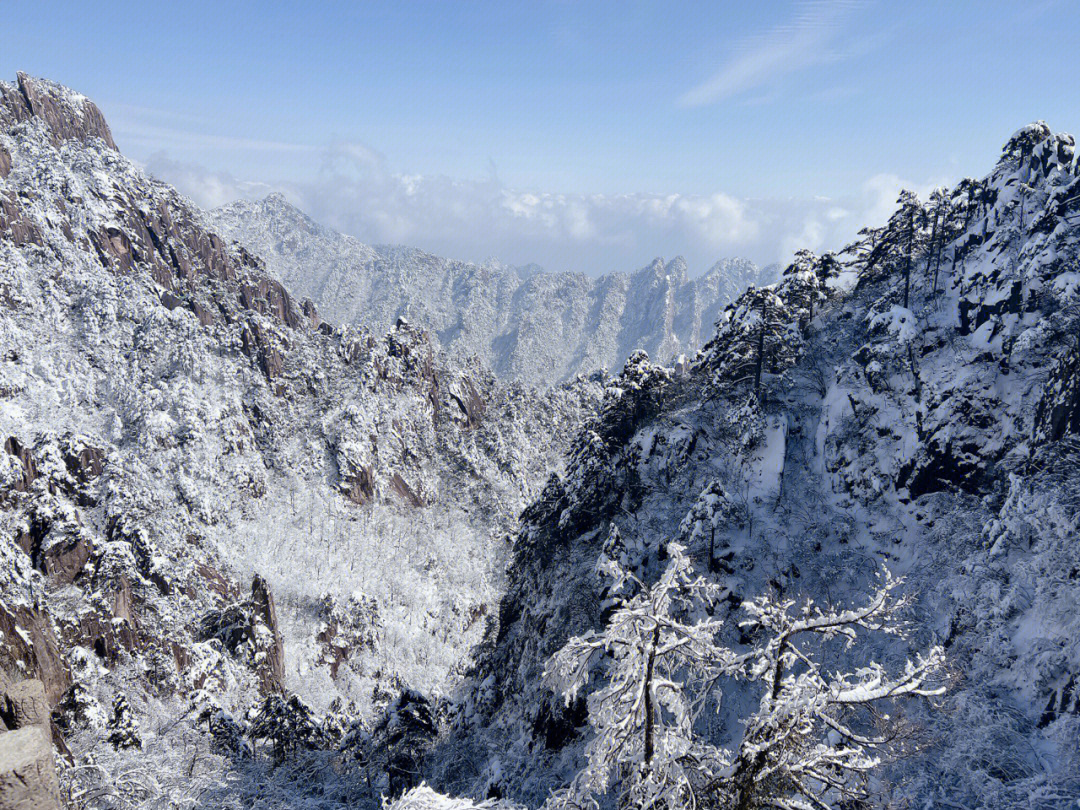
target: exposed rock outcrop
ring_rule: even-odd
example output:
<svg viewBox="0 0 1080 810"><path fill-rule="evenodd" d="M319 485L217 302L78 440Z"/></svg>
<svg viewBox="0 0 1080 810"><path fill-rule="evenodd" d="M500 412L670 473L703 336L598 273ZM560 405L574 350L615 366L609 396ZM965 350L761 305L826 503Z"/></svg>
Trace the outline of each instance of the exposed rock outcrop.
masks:
<svg viewBox="0 0 1080 810"><path fill-rule="evenodd" d="M58 642L49 617L42 608L22 605L7 606L0 601L0 659L0 670L22 673L40 680L50 704L55 705L70 686L71 678L68 666L61 655Z"/></svg>
<svg viewBox="0 0 1080 810"><path fill-rule="evenodd" d="M252 580L251 601L253 609L252 636L260 651L259 670L265 691L282 691L284 684L284 648L273 597L268 585L262 577L256 576Z"/></svg>
<svg viewBox="0 0 1080 810"><path fill-rule="evenodd" d="M50 701L46 697L44 683L35 679L26 679L7 684L0 695L0 810L57 810L61 807L58 776L56 772L52 740L56 739L66 752L62 739L52 725Z"/></svg>
<svg viewBox="0 0 1080 810"><path fill-rule="evenodd" d="M55 767L53 749L47 732L43 727L36 725L0 733L0 810L61 810L59 783Z"/></svg>

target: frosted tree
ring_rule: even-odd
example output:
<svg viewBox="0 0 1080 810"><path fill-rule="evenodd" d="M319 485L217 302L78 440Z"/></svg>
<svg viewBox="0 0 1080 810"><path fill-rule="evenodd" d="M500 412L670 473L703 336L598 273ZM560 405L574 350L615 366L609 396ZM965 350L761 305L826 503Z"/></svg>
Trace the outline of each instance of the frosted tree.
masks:
<svg viewBox="0 0 1080 810"><path fill-rule="evenodd" d="M746 380L753 380L753 391L760 398L763 393L763 374L780 374L796 362L802 350L802 340L799 327L799 314L788 307L788 297L805 281L811 283L812 275L787 277L776 287L750 288L725 310L717 325L717 333L703 349L703 363L714 371L714 382L730 385Z"/></svg>
<svg viewBox="0 0 1080 810"><path fill-rule="evenodd" d="M642 581L650 558L650 550L637 535L625 539L613 522L603 546L596 573L605 581L601 594L601 609L606 610L618 605L634 590L633 583ZM608 573L612 563L621 569L631 573L633 577L619 582L618 585L611 581Z"/></svg>
<svg viewBox="0 0 1080 810"><path fill-rule="evenodd" d="M910 299L910 284L916 235L920 220L924 218L924 212L916 194L908 190L902 190L897 201L899 208L893 218L899 218L902 223L903 245L902 249L904 289L903 306L907 309Z"/></svg>
<svg viewBox="0 0 1080 810"><path fill-rule="evenodd" d="M750 618L741 625L755 639L745 653L731 650L718 641L722 623L709 617L717 596L717 586L695 575L682 547L670 545L671 562L655 586L637 582L637 592L616 610L604 631L574 638L550 660L544 679L571 703L588 683L597 663L606 663L606 681L586 700L593 736L586 749L586 765L568 787L550 797L550 808L598 807L598 798L617 791L620 806L690 810L705 806L728 810L839 810L869 797L869 775L880 764L880 752L895 743L897 724L878 708L905 697L939 695L944 689L927 685L943 665L943 652L938 646L912 660L894 677L875 661L849 672L827 670L820 659L834 647L841 656L868 633L902 636L905 629L898 616L908 602L895 593L901 582L887 573L864 605L842 610L823 610L811 603L763 596L742 605ZM745 731L736 752L727 752L699 735L696 722L706 705L720 706L721 683L740 680L761 689L758 709L743 721ZM634 578L609 559L608 569L616 582Z"/></svg>
<svg viewBox="0 0 1080 810"><path fill-rule="evenodd" d="M878 752L896 740L889 716L875 707L903 697L941 695L945 688L926 685L943 665L943 650L938 646L908 662L901 673L892 677L875 661L848 673L826 671L818 657L823 642L837 641L846 652L868 632L904 636L904 624L897 618L909 600L894 593L902 581L885 572L881 583L865 604L852 609L823 611L808 600L797 608L794 600L778 601L766 595L742 605L752 618L741 624L746 629L764 631L765 639L754 646L744 676L761 685L762 695L758 710L746 720L744 736L734 759L731 777L716 784L722 806L743 810L768 807L783 810L829 810L867 798L868 775L880 762ZM869 732L877 724L885 729Z"/></svg>
<svg viewBox="0 0 1080 810"><path fill-rule="evenodd" d="M321 728L314 718L311 711L296 695L287 696L272 694L267 696L251 723L248 733L252 741L265 740L271 742L273 761L280 765L291 752L301 749L315 749L321 747L325 742Z"/></svg>
<svg viewBox="0 0 1080 810"><path fill-rule="evenodd" d="M129 703L123 695L119 695L114 702L112 713L106 727L109 742L118 749L142 748L142 741Z"/></svg>
<svg viewBox="0 0 1080 810"><path fill-rule="evenodd" d="M800 328L805 329L813 319L816 306L826 299L825 282L839 271L833 253L818 258L811 250L800 250L795 254L794 261L783 271L783 287L785 303Z"/></svg>
<svg viewBox="0 0 1080 810"><path fill-rule="evenodd" d="M589 723L595 733L586 750L587 764L569 787L551 797L552 807L581 807L595 804L595 797L605 794L621 779L621 805L639 808L679 806L720 773L713 769L725 763L723 754L694 735L694 718L700 707L693 695L708 693L703 685L716 677L719 668L735 666L736 656L715 643L719 623L701 614L718 596L717 586L695 575L681 545L669 545L670 562L659 580L650 588L609 558L603 560L617 593L631 583L636 593L617 606L604 632L593 632L574 638L550 660L544 676L546 684L562 693L569 706L588 683L594 666L602 659L609 659L607 683L587 697Z"/></svg>
<svg viewBox="0 0 1080 810"><path fill-rule="evenodd" d="M929 206L933 213L932 224L929 246L927 253L927 275L930 276L932 267L932 293L936 295L938 283L938 272L940 268L942 247L947 242L950 229L950 222L951 204L946 188L937 188L930 193L929 200Z"/></svg>
<svg viewBox="0 0 1080 810"><path fill-rule="evenodd" d="M419 692L406 688L387 705L384 713L370 728L358 718L345 733L340 746L341 754L363 775L373 794L380 792L394 798L416 785L420 779L420 764L426 750L435 738L437 732L435 715L430 701Z"/></svg>
<svg viewBox="0 0 1080 810"><path fill-rule="evenodd" d="M680 534L689 544L702 543L707 537L707 567L710 572L715 573L718 568L716 556L716 534L717 528L731 522L738 522L738 510L719 481L714 478L704 489L680 525Z"/></svg>

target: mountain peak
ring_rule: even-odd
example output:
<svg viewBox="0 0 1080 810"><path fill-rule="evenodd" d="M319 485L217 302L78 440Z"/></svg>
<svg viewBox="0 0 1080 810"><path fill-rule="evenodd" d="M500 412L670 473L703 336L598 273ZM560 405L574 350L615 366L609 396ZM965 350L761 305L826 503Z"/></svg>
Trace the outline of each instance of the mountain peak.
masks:
<svg viewBox="0 0 1080 810"><path fill-rule="evenodd" d="M273 207L281 207L296 208L281 191L273 191L265 196L261 201L262 205Z"/></svg>
<svg viewBox="0 0 1080 810"><path fill-rule="evenodd" d="M478 357L502 376L540 384L559 382L602 368L618 368L634 349L644 348L656 362L668 363L680 354L692 355L700 348L721 309L756 276L753 265L740 259L729 279L721 262L711 281L691 280L683 256L666 261L661 256L634 272L591 278L577 273L548 273L535 264L517 268L492 257L479 264L449 260L409 246L367 246L313 222L278 193L266 196L258 205L232 205L214 212L219 230L266 260L268 269L293 290L312 299L328 321L362 326L378 333L388 330L402 312L437 337L442 346L458 358Z"/></svg>
<svg viewBox="0 0 1080 810"><path fill-rule="evenodd" d="M100 139L111 150L117 150L108 125L98 107L85 96L49 80L32 77L23 72L18 72L15 87L0 81L0 126L26 120L40 121L46 128L54 145L58 146L62 141L73 140L88 143L94 139Z"/></svg>

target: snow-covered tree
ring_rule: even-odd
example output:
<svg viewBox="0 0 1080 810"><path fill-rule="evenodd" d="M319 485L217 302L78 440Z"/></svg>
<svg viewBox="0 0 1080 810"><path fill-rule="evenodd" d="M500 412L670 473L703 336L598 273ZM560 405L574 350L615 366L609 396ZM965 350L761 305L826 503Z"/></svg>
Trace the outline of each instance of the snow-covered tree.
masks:
<svg viewBox="0 0 1080 810"><path fill-rule="evenodd" d="M832 253L819 258L811 250L798 250L792 263L784 270L782 283L785 302L795 317L801 328L805 329L814 316L816 306L825 300L825 283L827 279L836 275L839 269Z"/></svg>
<svg viewBox="0 0 1080 810"><path fill-rule="evenodd" d="M826 671L818 655L821 642L837 641L848 651L864 634L872 632L903 636L903 625L897 617L908 601L894 593L902 581L885 572L881 583L864 605L855 608L822 611L809 600L801 604L764 595L742 606L751 616L741 626L764 632L764 640L754 644L743 676L761 685L762 695L758 710L746 720L744 735L733 761L731 776L718 784L718 795L734 810L771 807L783 810L828 810L867 798L867 776L881 762L877 752L894 741L889 715L874 708L900 697L941 695L945 688L928 686L928 681L943 667L943 650L937 646L907 662L902 672L892 677L875 661L850 673Z"/></svg>
<svg viewBox="0 0 1080 810"><path fill-rule="evenodd" d="M571 703L588 683L598 662L606 663L606 680L587 699L592 738L586 749L586 765L570 785L550 798L552 808L596 806L598 798L617 790L620 806L692 810L704 805L729 810L833 810L866 798L869 773L880 763L879 751L893 743L897 734L889 716L877 708L903 697L939 695L944 690L927 683L941 668L944 654L938 646L912 660L895 676L875 661L849 672L827 670L822 658L835 645L844 654L868 632L903 636L899 613L908 601L895 593L901 582L887 574L863 606L824 611L808 601L801 604L764 595L742 605L750 618L740 624L753 640L747 651L736 652L719 641L722 622L710 617L718 587L695 574L680 545L670 545L671 562L657 583L649 587L637 581L637 592L616 610L604 631L573 638L548 664L544 679ZM722 681L744 681L761 689L759 708L743 721L745 732L734 754L701 737L696 721L707 704L719 706ZM608 558L606 564L617 583L634 577Z"/></svg>
<svg viewBox="0 0 1080 810"><path fill-rule="evenodd" d="M431 704L425 696L414 690L405 688L391 701L378 721L370 728L361 720L356 720L345 734L340 748L344 756L364 774L371 790L394 798L419 783L420 760L436 734L435 719Z"/></svg>
<svg viewBox="0 0 1080 810"><path fill-rule="evenodd" d="M273 761L280 765L291 752L300 749L313 749L321 747L324 743L323 732L309 708L295 695L287 696L272 694L267 696L250 724L249 735L253 741L266 740L271 743Z"/></svg>
<svg viewBox="0 0 1080 810"><path fill-rule="evenodd" d="M789 296L797 285L800 289L804 282L813 283L809 275L798 274L773 287L749 289L735 302L727 308L717 325L717 333L703 350L703 363L714 371L714 380L730 385L752 380L754 393L761 395L763 374L780 374L794 364L801 352L800 315L807 316L809 311L793 311L789 304Z"/></svg>
<svg viewBox="0 0 1080 810"><path fill-rule="evenodd" d="M142 748L142 741L130 706L127 700L123 695L119 695L114 702L111 716L106 726L109 735L108 740L116 749Z"/></svg>
<svg viewBox="0 0 1080 810"><path fill-rule="evenodd" d="M199 715L199 720L205 723L212 740L211 748L214 752L235 759L248 759L252 757L253 752L251 744L245 739L246 730L243 724L226 711L215 705L208 705Z"/></svg>
<svg viewBox="0 0 1080 810"><path fill-rule="evenodd" d="M710 572L717 571L716 548L716 529L729 522L737 519L738 508L719 481L714 478L702 491L698 498L681 523L680 532L688 544L704 542L707 546L707 567Z"/></svg>
<svg viewBox="0 0 1080 810"><path fill-rule="evenodd" d="M715 643L719 623L704 615L703 609L716 601L717 587L694 573L681 545L669 545L670 562L660 579L650 588L609 558L603 560L618 592L630 581L636 586L634 596L626 598L612 615L605 630L574 638L550 660L544 676L546 683L561 693L569 706L588 683L594 667L601 659L607 661L607 682L588 697L588 716L594 735L586 750L587 764L569 787L552 797L553 807L586 807L615 786L621 773L620 804L631 807L676 806L720 774L713 768L725 761L721 753L694 735L693 726L698 709L693 694L703 694L720 667L733 666L737 657Z"/></svg>
<svg viewBox="0 0 1080 810"><path fill-rule="evenodd" d="M633 583L642 580L650 557L650 549L643 543L638 535L624 537L616 525L612 523L597 566L597 574L605 581L602 591L602 609L608 609L618 605L634 590ZM633 574L634 579L621 582L617 585L612 581L608 573L612 562L620 568Z"/></svg>
<svg viewBox="0 0 1080 810"><path fill-rule="evenodd" d="M670 380L670 371L662 366L652 363L644 350L636 350L628 358L620 375L607 386L602 407L601 434L609 448L625 442L642 419L654 415L657 411L665 389Z"/></svg>

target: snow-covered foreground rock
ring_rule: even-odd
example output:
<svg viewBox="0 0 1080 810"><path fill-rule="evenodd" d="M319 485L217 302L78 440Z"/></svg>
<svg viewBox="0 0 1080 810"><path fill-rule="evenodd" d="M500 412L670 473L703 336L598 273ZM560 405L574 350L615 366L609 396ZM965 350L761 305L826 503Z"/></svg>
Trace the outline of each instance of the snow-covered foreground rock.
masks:
<svg viewBox="0 0 1080 810"><path fill-rule="evenodd" d="M680 256L668 262L658 259L634 273L612 273L599 278L510 267L493 262L482 265L453 261L410 248L369 246L313 222L278 193L256 202L240 201L210 212L214 228L264 259L269 272L295 292L311 297L325 317L337 323L360 325L381 333L403 315L433 331L451 357L477 357L502 377L536 384L557 382L603 368L618 369L634 350L646 350L655 361L669 363L680 354L693 355L709 338L721 310L751 284L764 284L776 279L776 266L760 269L742 258L718 262L699 278L689 279L687 266Z"/></svg>
<svg viewBox="0 0 1080 810"><path fill-rule="evenodd" d="M598 383L584 379L545 392L500 383L477 363L451 362L435 349L426 333L402 321L382 335L324 324L311 302L298 300L265 273L261 261L208 231L201 213L170 188L148 178L115 150L105 122L90 101L53 83L21 76L17 85L0 84L0 633L0 668L13 678L32 673L44 679L79 764L93 754L102 772L77 771L74 789L109 807L125 789L118 774L138 765L134 783L172 778L183 796L205 789L171 757L188 758L195 773L229 771L208 728L224 729L267 695L286 689L322 715L333 703L342 724L368 717L406 686L436 696L467 668L471 649L492 619L516 514L533 499L599 394Z"/></svg>

